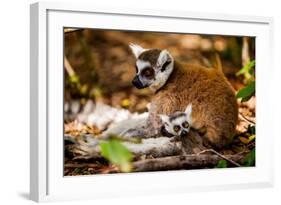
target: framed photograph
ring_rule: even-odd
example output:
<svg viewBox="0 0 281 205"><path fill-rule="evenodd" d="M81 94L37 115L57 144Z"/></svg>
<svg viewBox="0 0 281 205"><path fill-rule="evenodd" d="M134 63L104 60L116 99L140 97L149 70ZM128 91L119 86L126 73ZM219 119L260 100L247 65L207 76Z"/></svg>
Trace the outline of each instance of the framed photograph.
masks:
<svg viewBox="0 0 281 205"><path fill-rule="evenodd" d="M259 187L268 187L273 185L273 166L272 157L273 134L270 128L273 118L266 108L271 106L270 77L274 71L271 62L273 20L268 17L239 16L220 14L129 9L97 8L93 5L50 3L36 3L31 5L30 26L31 69L30 100L31 115L30 158L31 163L30 180L30 198L35 201L69 200L147 194L157 194L196 191Z"/></svg>

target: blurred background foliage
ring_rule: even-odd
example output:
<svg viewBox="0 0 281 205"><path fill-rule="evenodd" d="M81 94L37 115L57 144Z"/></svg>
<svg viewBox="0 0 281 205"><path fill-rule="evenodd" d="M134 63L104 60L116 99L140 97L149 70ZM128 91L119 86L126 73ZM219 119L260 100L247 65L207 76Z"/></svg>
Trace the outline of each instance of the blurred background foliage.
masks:
<svg viewBox="0 0 281 205"><path fill-rule="evenodd" d="M135 73L134 58L128 46L130 42L139 44L146 48L153 48L168 49L177 60L209 67L214 66L214 53L218 53L222 62L224 72L236 90L238 90L247 84L246 80L248 71L246 69L236 76L237 72L255 58L255 38L242 37L211 35L179 34L167 33L145 32L112 31L108 30L84 29L74 30L66 28L64 38L65 68L65 101L78 100L83 105L87 99L91 99L95 101L101 101L114 107L121 108L127 108L132 112L136 111L141 112L145 111L146 105L150 98L150 93L148 89L142 90L138 90L131 86L131 81ZM246 48L247 51L243 53Z"/></svg>

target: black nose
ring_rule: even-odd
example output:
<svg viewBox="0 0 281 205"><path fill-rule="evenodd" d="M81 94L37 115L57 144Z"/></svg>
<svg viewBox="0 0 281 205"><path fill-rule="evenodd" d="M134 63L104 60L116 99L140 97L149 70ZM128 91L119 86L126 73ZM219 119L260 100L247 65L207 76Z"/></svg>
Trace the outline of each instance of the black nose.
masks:
<svg viewBox="0 0 281 205"><path fill-rule="evenodd" d="M132 84L137 88L140 89L145 87L140 80L138 76L134 76L136 77L132 80Z"/></svg>
<svg viewBox="0 0 281 205"><path fill-rule="evenodd" d="M187 132L183 130L180 135L182 137L183 137L187 136L188 132Z"/></svg>

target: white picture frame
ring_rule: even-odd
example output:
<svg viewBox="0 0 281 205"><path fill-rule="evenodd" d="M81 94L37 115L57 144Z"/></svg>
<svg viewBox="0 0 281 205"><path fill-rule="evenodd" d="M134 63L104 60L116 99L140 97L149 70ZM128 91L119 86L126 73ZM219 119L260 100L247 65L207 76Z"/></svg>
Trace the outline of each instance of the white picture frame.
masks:
<svg viewBox="0 0 281 205"><path fill-rule="evenodd" d="M273 44L272 38L273 19L269 17L238 16L221 14L168 11L145 10L118 8L97 8L93 5L62 3L44 3L31 4L30 23L30 94L30 114L31 118L30 137L30 198L35 201L71 200L76 199L93 199L103 197L123 196L149 194L178 193L192 191L216 190L240 188L263 187L273 186L273 134L270 128L270 123L273 119L272 114L265 109L270 106L270 96L274 96L270 89L270 76L274 71L272 65L271 52ZM256 36L257 120L257 131L256 166L247 168L177 171L146 173L114 174L108 175L69 177L63 177L63 27L102 28L106 29L129 30L157 31L166 32L211 34L234 35L242 36Z"/></svg>

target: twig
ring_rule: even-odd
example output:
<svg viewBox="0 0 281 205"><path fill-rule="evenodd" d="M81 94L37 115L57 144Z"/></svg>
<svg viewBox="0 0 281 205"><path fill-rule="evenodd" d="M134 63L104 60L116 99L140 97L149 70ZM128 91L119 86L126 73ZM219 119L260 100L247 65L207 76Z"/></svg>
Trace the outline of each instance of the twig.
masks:
<svg viewBox="0 0 281 205"><path fill-rule="evenodd" d="M79 163L81 164L67 163L69 164L64 164L64 168L84 168L86 167L91 168L95 168L100 167L96 164L92 163Z"/></svg>
<svg viewBox="0 0 281 205"><path fill-rule="evenodd" d="M75 72L68 60L67 57L64 57L64 66L69 76L71 76L75 75Z"/></svg>
<svg viewBox="0 0 281 205"><path fill-rule="evenodd" d="M215 154L229 162L238 167L240 167L242 166L238 163L230 159L223 155L212 149L208 149L204 150L196 154L199 155L207 152L211 152Z"/></svg>
<svg viewBox="0 0 281 205"><path fill-rule="evenodd" d="M242 66L243 66L247 65L250 61L249 46L249 37L243 37L242 50Z"/></svg>
<svg viewBox="0 0 281 205"><path fill-rule="evenodd" d="M83 29L78 29L66 28L65 30L64 28L64 33L72 33L73 32L82 30Z"/></svg>
<svg viewBox="0 0 281 205"><path fill-rule="evenodd" d="M254 125L257 124L255 122L249 119L241 113L239 113L239 116L244 120Z"/></svg>
<svg viewBox="0 0 281 205"><path fill-rule="evenodd" d="M216 69L217 69L222 72L223 72L223 69L220 57L218 53L216 52L215 52L214 56L213 59L214 57L214 62Z"/></svg>

